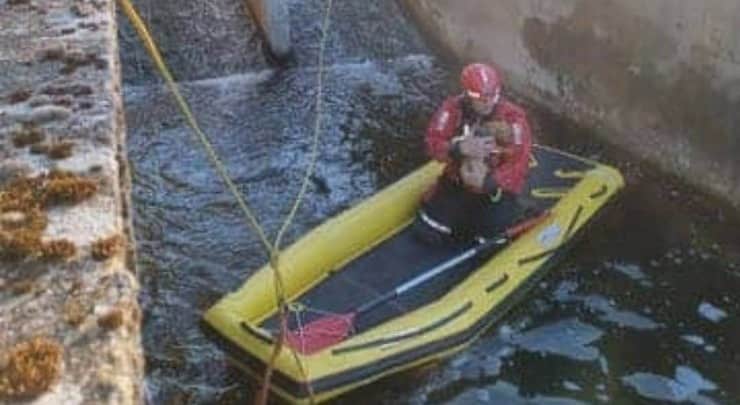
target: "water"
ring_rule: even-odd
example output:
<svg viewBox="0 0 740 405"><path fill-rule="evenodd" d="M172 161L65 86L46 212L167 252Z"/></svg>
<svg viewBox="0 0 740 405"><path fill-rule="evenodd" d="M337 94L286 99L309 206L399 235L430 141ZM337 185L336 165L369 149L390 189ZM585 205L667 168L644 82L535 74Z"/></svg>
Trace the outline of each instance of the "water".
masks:
<svg viewBox="0 0 740 405"><path fill-rule="evenodd" d="M738 216L725 207L614 149L593 141L590 135L530 106L538 140L619 166L629 183L619 200L595 222L562 263L501 322L470 347L448 361L372 385L339 399L337 403L643 403L658 402L731 403L739 401L740 349L734 343L740 335L740 303L736 293L740 285L740 248L737 244ZM266 257L137 43L128 24L121 20L122 58L130 160L134 178L133 196L141 278L148 393L152 403L243 403L253 397L254 384L227 363L223 352L203 334L199 324L201 313L227 292L239 286ZM313 121L321 1L292 2L297 56L285 69L276 69L260 54L261 40L244 15L242 2L219 0L203 2L137 0L196 113L234 179L270 235L274 235L290 207L308 159ZM423 162L421 135L430 113L455 84L454 72L434 56L391 0L353 1L337 1L327 52L324 131L321 140L321 156L306 199L288 235L289 241L402 176Z"/></svg>

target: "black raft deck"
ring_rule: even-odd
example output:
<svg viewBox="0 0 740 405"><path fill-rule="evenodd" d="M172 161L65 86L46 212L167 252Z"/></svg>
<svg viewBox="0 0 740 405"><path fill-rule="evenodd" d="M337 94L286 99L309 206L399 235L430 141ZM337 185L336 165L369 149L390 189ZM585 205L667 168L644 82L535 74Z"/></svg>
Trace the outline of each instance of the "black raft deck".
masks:
<svg viewBox="0 0 740 405"><path fill-rule="evenodd" d="M432 246L418 240L407 227L368 252L339 269L317 286L302 296L299 301L304 310L290 316L290 329L297 328L316 318L333 313L348 313L366 303L462 252L472 245L461 243L454 245ZM530 213L549 209L580 180L580 176L571 174L587 171L595 166L590 163L544 148L534 148L533 158L526 188L518 202L496 208L508 211L512 225ZM353 333L359 333L416 309L439 298L463 280L491 257L487 256L467 261L399 297L381 305L356 319ZM276 317L265 320L262 326L269 330L276 330Z"/></svg>

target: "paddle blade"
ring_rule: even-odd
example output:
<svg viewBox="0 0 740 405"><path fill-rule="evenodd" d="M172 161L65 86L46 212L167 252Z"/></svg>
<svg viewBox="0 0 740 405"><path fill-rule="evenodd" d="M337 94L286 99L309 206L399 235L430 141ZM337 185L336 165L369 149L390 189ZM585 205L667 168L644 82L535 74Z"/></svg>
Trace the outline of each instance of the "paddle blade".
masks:
<svg viewBox="0 0 740 405"><path fill-rule="evenodd" d="M533 228L537 225L545 220L552 213L548 210L541 213L535 217L521 222L513 226L505 231L507 237L511 238L515 238L520 235Z"/></svg>
<svg viewBox="0 0 740 405"><path fill-rule="evenodd" d="M353 328L355 317L354 313L342 314L331 315L317 319L296 330L288 331L285 338L285 342L292 348L298 352L305 355L310 355L344 341L350 334Z"/></svg>

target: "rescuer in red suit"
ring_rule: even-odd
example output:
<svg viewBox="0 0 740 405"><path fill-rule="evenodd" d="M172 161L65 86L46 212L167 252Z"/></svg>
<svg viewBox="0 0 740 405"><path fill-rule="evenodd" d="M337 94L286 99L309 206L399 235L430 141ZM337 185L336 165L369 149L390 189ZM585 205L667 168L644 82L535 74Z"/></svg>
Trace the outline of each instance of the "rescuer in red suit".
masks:
<svg viewBox="0 0 740 405"><path fill-rule="evenodd" d="M519 106L501 97L502 82L498 71L489 65L476 63L466 66L461 73L462 94L447 98L433 116L427 130L425 139L427 151L431 158L446 164L444 173L433 188L426 193L415 228L417 232L423 239L434 243L447 239L465 239L482 236L491 236L507 225L512 216L511 210L516 209L517 197L523 190L528 173L532 142L531 130L524 110Z"/></svg>

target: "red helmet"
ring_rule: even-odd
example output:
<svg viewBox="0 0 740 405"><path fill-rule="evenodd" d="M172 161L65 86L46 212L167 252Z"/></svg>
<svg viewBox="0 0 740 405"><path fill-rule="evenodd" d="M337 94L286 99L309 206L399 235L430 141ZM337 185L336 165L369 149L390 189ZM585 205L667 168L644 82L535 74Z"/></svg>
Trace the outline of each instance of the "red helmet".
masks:
<svg viewBox="0 0 740 405"><path fill-rule="evenodd" d="M473 99L486 101L494 103L498 102L500 95L502 86L500 74L496 69L488 65L480 63L473 63L465 67L461 73L461 84L467 96Z"/></svg>

